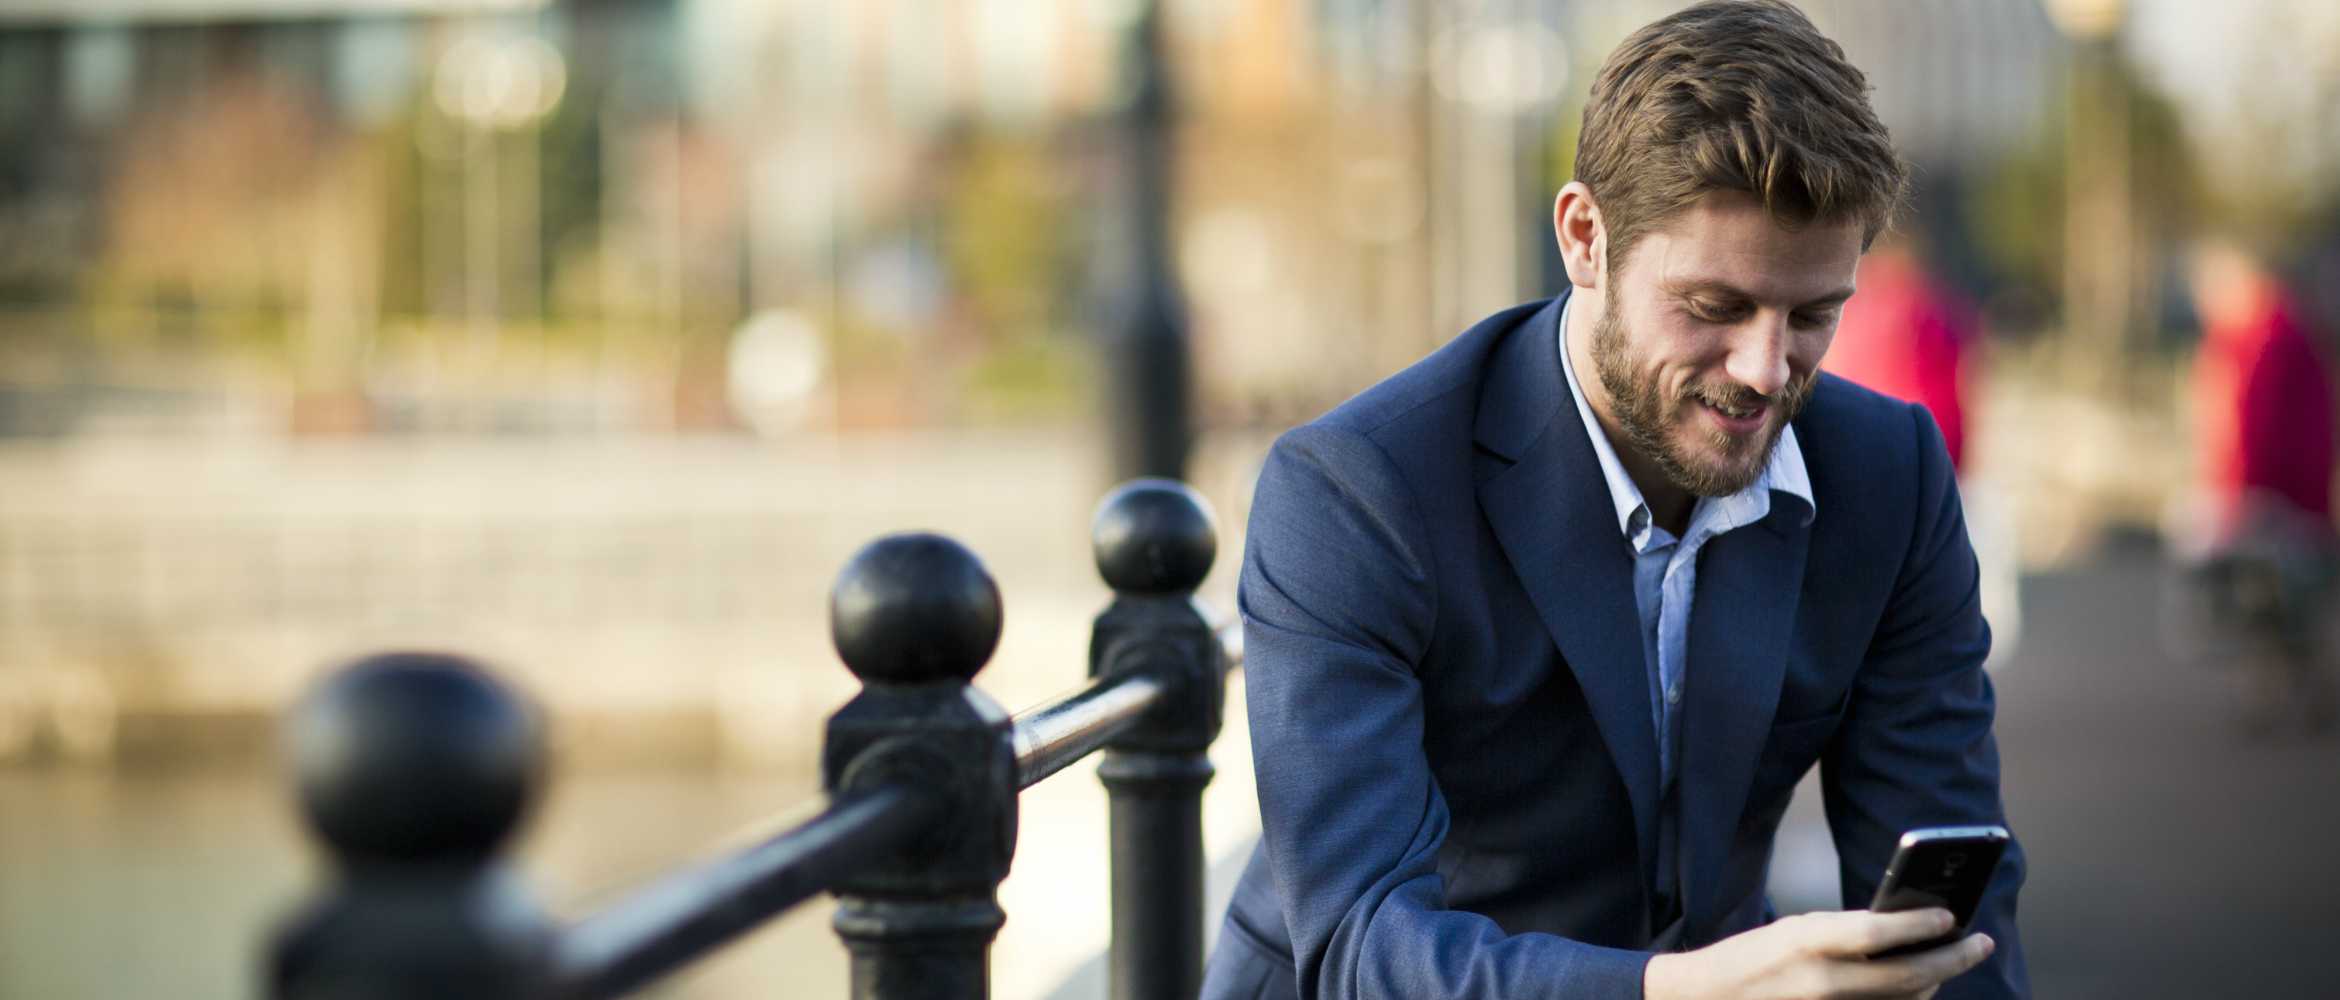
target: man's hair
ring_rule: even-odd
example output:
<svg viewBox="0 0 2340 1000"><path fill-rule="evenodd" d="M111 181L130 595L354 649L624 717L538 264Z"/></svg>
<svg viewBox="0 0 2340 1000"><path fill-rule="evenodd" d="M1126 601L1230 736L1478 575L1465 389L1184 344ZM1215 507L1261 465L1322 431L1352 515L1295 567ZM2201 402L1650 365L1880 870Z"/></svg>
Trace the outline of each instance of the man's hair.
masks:
<svg viewBox="0 0 2340 1000"><path fill-rule="evenodd" d="M1867 99L1868 80L1802 12L1782 0L1707 0L1643 27L1623 42L1602 66L1585 105L1574 175L1591 189L1607 227L1609 264L1614 272L1637 239L1712 190L1738 190L1759 198L1777 222L1792 229L1814 222L1858 221L1863 227L1863 249L1888 225L1900 203L1908 172Z"/></svg>

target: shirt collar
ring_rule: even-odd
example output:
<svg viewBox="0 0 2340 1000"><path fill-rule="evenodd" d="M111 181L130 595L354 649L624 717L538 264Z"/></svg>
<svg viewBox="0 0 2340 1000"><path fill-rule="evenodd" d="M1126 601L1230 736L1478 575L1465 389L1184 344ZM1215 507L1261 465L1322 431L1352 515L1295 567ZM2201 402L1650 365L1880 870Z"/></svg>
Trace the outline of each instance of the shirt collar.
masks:
<svg viewBox="0 0 2340 1000"><path fill-rule="evenodd" d="M1809 479L1793 425L1784 428L1762 474L1744 489L1712 504L1702 497L1694 509L1690 532L1715 534L1765 518L1771 510L1771 492L1781 492L1802 501L1801 522L1808 525L1817 511ZM1613 503L1620 530L1638 550L1644 546L1652 527L1645 497L1630 478L1594 414L1575 371L1568 345L1568 315L1573 306L1573 295L1562 306L1557 335L1564 372L1574 403L1598 460Z"/></svg>

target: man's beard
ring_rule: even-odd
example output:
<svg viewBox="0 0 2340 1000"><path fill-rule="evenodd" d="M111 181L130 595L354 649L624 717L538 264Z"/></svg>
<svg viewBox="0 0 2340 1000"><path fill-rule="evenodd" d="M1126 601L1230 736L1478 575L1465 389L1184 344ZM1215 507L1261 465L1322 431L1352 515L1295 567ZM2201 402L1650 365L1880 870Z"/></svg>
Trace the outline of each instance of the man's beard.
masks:
<svg viewBox="0 0 2340 1000"><path fill-rule="evenodd" d="M1817 382L1817 371L1791 377L1779 393L1767 396L1742 385L1694 383L1669 399L1660 387L1658 372L1643 365L1632 352L1613 300L1608 300L1595 322L1591 351L1599 379L1610 400L1612 413L1633 449L1654 463L1671 484L1695 496L1725 496L1741 491L1760 477L1783 430L1807 403ZM1769 404L1768 425L1753 437L1741 437L1716 429L1708 433L1707 442L1721 458L1708 459L1688 454L1667 425L1669 404L1695 406L1702 402L1737 409Z"/></svg>

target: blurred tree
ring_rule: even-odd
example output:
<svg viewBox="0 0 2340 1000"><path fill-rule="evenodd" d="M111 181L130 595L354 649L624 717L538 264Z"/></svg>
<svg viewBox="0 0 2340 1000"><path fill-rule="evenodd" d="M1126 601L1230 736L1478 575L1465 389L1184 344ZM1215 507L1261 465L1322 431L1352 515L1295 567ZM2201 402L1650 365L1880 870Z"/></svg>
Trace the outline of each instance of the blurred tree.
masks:
<svg viewBox="0 0 2340 1000"><path fill-rule="evenodd" d="M589 247L607 227L602 215L605 191L603 144L607 141L603 109L608 88L601 80L576 80L563 100L543 123L537 140L541 145L538 229L541 243L549 255L538 274L540 299L551 311L557 304L554 286L565 256ZM554 315L548 317L552 329L581 332L591 327L575 321L583 318Z"/></svg>
<svg viewBox="0 0 2340 1000"><path fill-rule="evenodd" d="M2195 153L2174 106L2115 51L2106 59L2075 60L2072 99L2059 105L2044 123L2038 138L1984 172L1973 198L1966 202L1967 221L1992 266L1991 284L2017 291L2011 298L2051 301L2063 326L2071 326L2073 303L2066 301L2067 267L2075 255L2117 256L2129 275L2134 306L2122 317L2124 343L2137 347L2155 343L2146 330L2159 317L2158 290L2176 247L2198 224L2205 196ZM2119 207L2125 214L2127 239L2115 242L2091 236L2086 245L2073 245L2074 232L2068 226L2075 156L2100 166L2109 157L2126 175ZM2005 332L2014 318L1995 312L1991 327ZM2073 148L2102 139L2118 143L2111 148ZM2123 117L2122 128L2107 129L2102 116Z"/></svg>
<svg viewBox="0 0 2340 1000"><path fill-rule="evenodd" d="M1056 286L1063 261L1062 214L1051 173L1049 150L1036 136L987 129L967 131L944 169L951 178L941 206L942 251L952 287L971 311L977 337L990 346L1046 334L1053 317L1051 289Z"/></svg>
<svg viewBox="0 0 2340 1000"><path fill-rule="evenodd" d="M1081 367L1075 356L1081 345L1062 334L1063 290L1073 287L1065 219L1077 207L1066 204L1067 186L1056 175L1057 157L1044 132L987 128L962 130L944 158L948 182L939 209L942 260L950 289L957 350L967 352L967 404L984 415L1026 417L1060 414L1077 401Z"/></svg>
<svg viewBox="0 0 2340 1000"><path fill-rule="evenodd" d="M421 317L428 309L423 262L422 188L427 168L420 140L421 116L430 113L419 96L367 141L382 167L382 197L384 206L383 251L380 256L380 307L384 316Z"/></svg>

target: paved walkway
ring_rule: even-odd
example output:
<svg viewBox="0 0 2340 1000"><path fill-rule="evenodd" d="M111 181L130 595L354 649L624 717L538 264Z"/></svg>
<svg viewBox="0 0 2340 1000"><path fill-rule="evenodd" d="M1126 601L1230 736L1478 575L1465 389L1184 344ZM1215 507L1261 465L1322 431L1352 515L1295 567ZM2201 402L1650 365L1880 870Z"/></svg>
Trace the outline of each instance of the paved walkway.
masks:
<svg viewBox="0 0 2340 1000"><path fill-rule="evenodd" d="M2157 564L2145 555L2112 556L2091 572L2040 579L2030 594L2027 643L2002 685L2002 742L2009 769L2005 797L2034 864L2025 902L2027 942L2041 996L2310 998L2340 994L2340 739L2253 742L2236 735L2231 678L2204 667L2173 662L2158 649L2156 635Z"/></svg>
<svg viewBox="0 0 2340 1000"><path fill-rule="evenodd" d="M2026 584L2024 641L1998 674L2005 799L2032 865L2020 916L2037 995L2047 998L2326 998L2340 995L2340 739L2247 741L2230 724L2236 700L2226 677L2209 668L2174 662L2158 642L2159 563L2150 552L2104 555L2088 568L2033 578ZM1816 796L1803 795L1783 831L1783 863L1824 836ZM1775 873L1790 880L1813 863L1808 853Z"/></svg>

